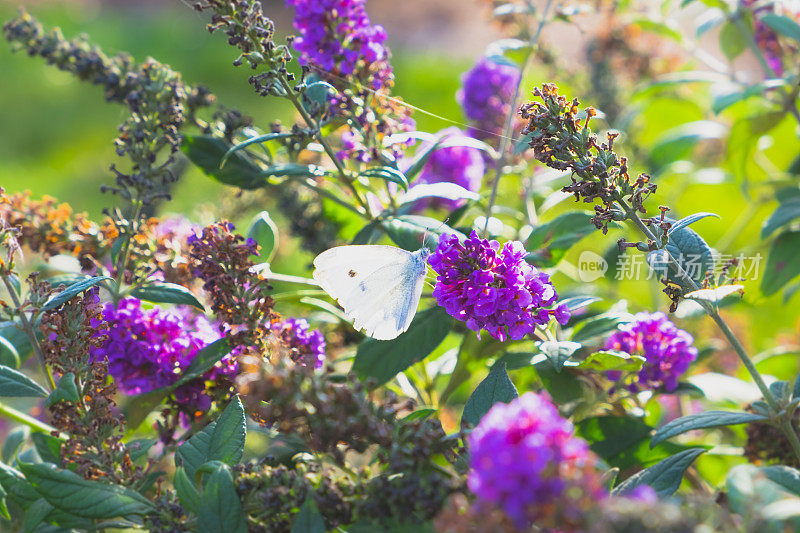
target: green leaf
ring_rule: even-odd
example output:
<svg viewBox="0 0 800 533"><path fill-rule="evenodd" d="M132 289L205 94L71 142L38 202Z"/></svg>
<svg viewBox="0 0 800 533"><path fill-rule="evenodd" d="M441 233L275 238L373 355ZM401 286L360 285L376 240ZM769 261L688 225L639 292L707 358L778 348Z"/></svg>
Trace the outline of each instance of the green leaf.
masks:
<svg viewBox="0 0 800 533"><path fill-rule="evenodd" d="M154 445L158 443L158 439L150 438L134 439L126 443L126 448L129 452L130 457L133 462L140 458L145 456Z"/></svg>
<svg viewBox="0 0 800 533"><path fill-rule="evenodd" d="M18 427L8 434L2 448L2 461L10 464L15 459L17 454L30 435L30 430L26 425Z"/></svg>
<svg viewBox="0 0 800 533"><path fill-rule="evenodd" d="M408 330L394 339L386 341L365 338L359 346L351 369L363 378L374 378L379 384L383 384L415 363L424 359L440 345L450 331L453 320L441 307L436 306L419 312L412 321Z"/></svg>
<svg viewBox="0 0 800 533"><path fill-rule="evenodd" d="M220 168L224 157L228 154L231 147L227 142L219 138L204 135L194 136L183 136L181 148L188 158L207 175L222 183L244 189L253 189L261 187L266 183L260 167L240 152L229 154L224 166Z"/></svg>
<svg viewBox="0 0 800 533"><path fill-rule="evenodd" d="M421 419L426 419L433 415L436 411L436 409L429 408L425 408L414 411L401 419L405 422L409 422Z"/></svg>
<svg viewBox="0 0 800 533"><path fill-rule="evenodd" d="M534 364L536 372L544 387L556 403L560 405L567 404L581 399L583 395L583 389L581 383L574 375L569 372L557 372L549 359L544 359Z"/></svg>
<svg viewBox="0 0 800 533"><path fill-rule="evenodd" d="M52 464L44 463L34 464L20 463L19 467L26 479L42 497L57 509L81 517L99 519L103 518L140 516L146 514L154 509L152 503L135 491L118 485L86 480L71 471L61 469Z"/></svg>
<svg viewBox="0 0 800 533"><path fill-rule="evenodd" d="M43 305L42 310L46 311L54 309L65 303L67 301L78 294L102 282L102 281L112 279L106 276L95 276L75 283L67 287L65 290L50 297L47 302Z"/></svg>
<svg viewBox="0 0 800 533"><path fill-rule="evenodd" d="M22 373L12 368L0 364L0 397L48 397L48 391Z"/></svg>
<svg viewBox="0 0 800 533"><path fill-rule="evenodd" d="M426 147L423 151L418 154L416 154L409 167L405 170L404 174L409 181L413 179L423 168L432 155L439 147L442 141L440 139Z"/></svg>
<svg viewBox="0 0 800 533"><path fill-rule="evenodd" d="M610 350L603 350L591 354L578 365L579 368L590 369L599 372L617 371L618 372L638 372L646 361L643 357L636 355L632 355L625 352Z"/></svg>
<svg viewBox="0 0 800 533"><path fill-rule="evenodd" d="M682 33L664 22L661 22L646 18L637 18L632 22L647 32L666 37L679 43L683 41Z"/></svg>
<svg viewBox="0 0 800 533"><path fill-rule="evenodd" d="M626 416L603 415L585 418L575 424L576 434L589 442L590 448L610 466L626 471L632 468L650 466L661 460L688 448L668 442L661 444L654 448L650 448L649 444L653 428L644 422L641 418Z"/></svg>
<svg viewBox="0 0 800 533"><path fill-rule="evenodd" d="M0 483L0 518L7 520L12 520L8 510L6 498L7 494Z"/></svg>
<svg viewBox="0 0 800 533"><path fill-rule="evenodd" d="M765 222L761 230L761 235L762 239L768 238L775 230L792 222L800 216L800 197L793 197L780 202L778 207Z"/></svg>
<svg viewBox="0 0 800 533"><path fill-rule="evenodd" d="M14 346L21 362L23 362L32 352L32 346L27 336L16 324L6 322L0 329L0 335ZM20 366L6 365L0 360L0 364L12 367L17 368Z"/></svg>
<svg viewBox="0 0 800 533"><path fill-rule="evenodd" d="M151 412L162 403L171 392L171 388L165 387L138 395L130 399L124 410L125 417L129 431L136 430Z"/></svg>
<svg viewBox="0 0 800 533"><path fill-rule="evenodd" d="M317 81L307 85L302 93L302 105L311 115L316 115L326 108L330 97L338 92L334 86L324 81Z"/></svg>
<svg viewBox="0 0 800 533"><path fill-rule="evenodd" d="M560 372L564 365L564 364L575 352L581 348L581 344L576 342L566 341L544 341L539 345L539 349L551 360L557 372Z"/></svg>
<svg viewBox="0 0 800 533"><path fill-rule="evenodd" d="M745 36L737 24L731 21L727 21L722 27L719 37L719 41L721 49L728 59L732 61L738 57L747 47L747 41Z"/></svg>
<svg viewBox="0 0 800 533"><path fill-rule="evenodd" d="M80 394L77 387L74 374L70 372L65 374L60 378L54 391L49 395L45 401L45 406L49 407L56 403L61 401L78 402L80 401Z"/></svg>
<svg viewBox="0 0 800 533"><path fill-rule="evenodd" d="M217 419L209 424L201 431L179 446L175 455L175 462L177 466L183 466L189 476L193 477L200 466L210 461L219 461L229 465L235 464L241 457L243 453L246 430L246 419L240 399L236 396Z"/></svg>
<svg viewBox="0 0 800 533"><path fill-rule="evenodd" d="M761 290L767 296L774 294L800 273L800 254L795 253L800 247L800 231L789 231L778 236L771 245L762 279Z"/></svg>
<svg viewBox="0 0 800 533"><path fill-rule="evenodd" d="M205 313L205 309L198 299L193 295L189 289L180 285L172 283L164 283L160 282L146 285L133 289L130 294L134 297L143 300L154 303L167 303L192 306Z"/></svg>
<svg viewBox="0 0 800 533"><path fill-rule="evenodd" d="M193 514L197 515L200 507L200 496L197 489L192 481L188 477L184 468L180 466L176 468L173 483L179 499L182 505Z"/></svg>
<svg viewBox="0 0 800 533"><path fill-rule="evenodd" d="M21 360L18 352L13 343L4 337L0 335L0 365L6 366L17 370L21 364Z"/></svg>
<svg viewBox="0 0 800 533"><path fill-rule="evenodd" d="M617 329L619 325L628 323L633 320L633 316L628 313L605 313L584 321L583 326L577 332L572 335L572 340L576 342L585 343L590 339L604 335Z"/></svg>
<svg viewBox="0 0 800 533"><path fill-rule="evenodd" d="M313 494L309 493L299 511L292 526L291 533L326 533L326 528L324 520L317 507Z"/></svg>
<svg viewBox="0 0 800 533"><path fill-rule="evenodd" d="M723 285L710 289L703 289L691 292L684 295L684 298L699 301L706 301L714 304L718 304L725 298L735 293L743 294L744 289L744 285Z"/></svg>
<svg viewBox="0 0 800 533"><path fill-rule="evenodd" d="M372 244L378 240L383 233L383 232L378 221L372 221L362 228L353 238L351 242L352 245L359 245Z"/></svg>
<svg viewBox="0 0 800 533"><path fill-rule="evenodd" d="M701 213L696 213L683 218L678 221L671 226L668 232L668 235L671 234L700 220L707 217L713 217L720 218L718 214L707 212L699 212Z"/></svg>
<svg viewBox="0 0 800 533"><path fill-rule="evenodd" d="M790 38L800 43L800 26L791 18L773 13L768 13L761 17L759 20L778 33Z"/></svg>
<svg viewBox="0 0 800 533"><path fill-rule="evenodd" d="M773 465L769 466L760 467L761 472L765 474L767 478L781 486L788 491L796 495L800 496L800 471L794 468L782 465Z"/></svg>
<svg viewBox="0 0 800 533"><path fill-rule="evenodd" d="M557 303L556 305L565 305L570 311L574 311L585 307L593 303L601 300L601 298L594 296L578 296L574 297L566 298Z"/></svg>
<svg viewBox="0 0 800 533"><path fill-rule="evenodd" d="M429 198L439 198L453 201L460 200L478 200L480 196L476 193L454 183L443 182L437 183L424 183L412 186L407 193L400 196L397 200L399 205L412 204L422 199Z"/></svg>
<svg viewBox="0 0 800 533"><path fill-rule="evenodd" d="M728 133L728 128L717 122L703 120L686 123L669 130L663 134L655 143L650 153L649 160L650 164L654 169L659 170L679 160L684 159L690 155L694 147L701 141L723 139Z"/></svg>
<svg viewBox="0 0 800 533"><path fill-rule="evenodd" d="M491 368L488 375L478 386L466 402L462 416L461 425L477 426L481 419L491 408L497 402L508 403L519 396L518 392L508 376L505 362L497 362Z"/></svg>
<svg viewBox="0 0 800 533"><path fill-rule="evenodd" d="M686 416L673 420L658 429L651 439L651 447L674 436L693 430L747 423L755 421L766 420L767 417L754 413L721 411L708 411Z"/></svg>
<svg viewBox="0 0 800 533"><path fill-rule="evenodd" d="M39 456L43 462L57 464L60 462L61 458L60 452L62 443L61 439L45 433L38 432L34 432L31 436L34 446Z"/></svg>
<svg viewBox="0 0 800 533"><path fill-rule="evenodd" d="M365 170L360 174L361 177L374 178L379 178L396 184L400 186L406 191L408 191L409 185L408 180L402 172L387 166L382 166L380 167L372 167Z"/></svg>
<svg viewBox="0 0 800 533"><path fill-rule="evenodd" d="M444 223L429 217L417 215L402 215L383 222L384 229L392 240L400 247L409 251L418 251L422 246L435 247L440 235L445 233L457 235L460 241L467 237Z"/></svg>
<svg viewBox="0 0 800 533"><path fill-rule="evenodd" d="M549 222L539 225L532 230L526 242L526 249L531 251L531 259L539 266L548 267L556 265L571 247L582 239L598 230L591 221L593 214L577 211L572 211L561 215Z"/></svg>
<svg viewBox="0 0 800 533"><path fill-rule="evenodd" d="M651 251L647 257L647 262L655 272L671 281L680 285L686 290L693 289L688 283L679 283L677 271L669 260L669 256L683 269L684 273L698 285L700 285L708 272L712 269L714 260L711 249L701 236L688 227L683 227L669 235L669 241L664 249Z"/></svg>
<svg viewBox="0 0 800 533"><path fill-rule="evenodd" d="M25 533L33 532L45 519L51 512L55 508L43 498L41 498L36 501L26 510L24 518L24 529Z"/></svg>
<svg viewBox="0 0 800 533"><path fill-rule="evenodd" d="M635 474L624 481L612 493L620 495L627 494L640 485L648 485L661 497L666 497L671 495L679 488L684 472L694 461L700 455L707 450L700 448L690 448L667 458L654 465Z"/></svg>
<svg viewBox="0 0 800 533"><path fill-rule="evenodd" d="M731 92L718 95L714 97L712 104L712 111L717 115L729 107L739 102L755 96L761 95L766 91L787 85L786 80L780 79L769 79L749 86L744 90L738 90Z"/></svg>
<svg viewBox="0 0 800 533"><path fill-rule="evenodd" d="M197 529L198 533L217 533L221 532L240 533L247 533L246 518L241 503L235 489L233 479L227 466L218 462L202 466L212 471L204 480L204 486L199 502Z"/></svg>
<svg viewBox="0 0 800 533"><path fill-rule="evenodd" d="M271 261L277 251L278 235L278 229L276 224L270 217L267 211L263 211L255 216L247 234L247 238L252 238L259 246L259 257L262 262L267 262Z"/></svg>
<svg viewBox="0 0 800 533"><path fill-rule="evenodd" d="M186 383L204 375L209 370L220 360L230 353L230 348L227 339L223 337L199 350L196 355L179 380L171 386L172 390Z"/></svg>
<svg viewBox="0 0 800 533"><path fill-rule="evenodd" d="M17 469L0 462L0 483L8 496L24 510L38 500L40 496L33 487Z"/></svg>
<svg viewBox="0 0 800 533"><path fill-rule="evenodd" d="M229 158L236 152L244 148L253 144L266 142L275 139L292 137L293 134L289 133L270 133L268 134L252 137L240 143L233 146L226 151L219 163L219 169L225 166Z"/></svg>

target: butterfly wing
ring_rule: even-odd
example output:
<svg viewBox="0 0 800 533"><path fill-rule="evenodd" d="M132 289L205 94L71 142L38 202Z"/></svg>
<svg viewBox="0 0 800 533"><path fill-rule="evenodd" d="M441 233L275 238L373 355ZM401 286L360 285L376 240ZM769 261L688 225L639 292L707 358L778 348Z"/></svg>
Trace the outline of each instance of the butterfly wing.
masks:
<svg viewBox="0 0 800 533"><path fill-rule="evenodd" d="M315 269L313 277L328 294L339 302L356 329L362 330L371 337L382 340L394 339L409 327L417 308L423 287L426 270L425 259L420 252L412 253L390 246L362 245L337 247L320 254L314 261Z"/></svg>

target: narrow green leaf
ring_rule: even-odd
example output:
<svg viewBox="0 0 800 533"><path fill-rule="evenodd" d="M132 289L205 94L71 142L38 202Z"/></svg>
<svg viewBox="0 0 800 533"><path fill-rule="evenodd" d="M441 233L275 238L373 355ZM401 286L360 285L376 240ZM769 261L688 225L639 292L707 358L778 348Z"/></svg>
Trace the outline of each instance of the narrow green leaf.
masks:
<svg viewBox="0 0 800 533"><path fill-rule="evenodd" d="M326 533L326 528L324 520L318 509L312 493L309 493L299 511L292 526L291 533Z"/></svg>
<svg viewBox="0 0 800 533"><path fill-rule="evenodd" d="M414 318L408 330L392 340L384 341L369 338L365 338L358 347L352 369L356 373L363 378L374 378L379 384L383 384L415 363L424 359L440 345L450 331L453 320L442 308L437 306L419 312Z"/></svg>
<svg viewBox="0 0 800 533"><path fill-rule="evenodd" d="M365 170L360 174L361 177L374 178L379 178L389 182L395 183L401 187L406 191L408 191L409 185L408 180L402 172L387 166L380 167L372 167Z"/></svg>
<svg viewBox="0 0 800 533"><path fill-rule="evenodd" d="M632 355L625 352L610 350L602 350L591 354L578 365L579 368L590 369L599 372L607 372L611 371L622 372L638 372L646 361L643 357L636 355Z"/></svg>
<svg viewBox="0 0 800 533"><path fill-rule="evenodd" d="M688 283L682 283L677 275L677 271L669 260L670 256L683 269L684 273L698 285L700 285L708 272L713 268L714 260L712 250L702 237L689 227L684 227L669 233L669 240L664 250L654 250L648 254L647 261L651 268L662 277L667 278L671 281L679 284L687 290L694 288Z"/></svg>
<svg viewBox="0 0 800 533"><path fill-rule="evenodd" d="M129 452L131 460L135 461L140 458L146 456L148 452L154 445L158 443L158 439L150 438L134 439L126 443L126 447Z"/></svg>
<svg viewBox="0 0 800 533"><path fill-rule="evenodd" d="M262 211L254 217L247 234L247 238L252 238L259 246L259 262L267 262L271 261L277 251L278 237L278 227L270 217L267 211Z"/></svg>
<svg viewBox="0 0 800 533"><path fill-rule="evenodd" d="M722 27L719 38L720 48L729 60L732 61L738 57L747 47L747 43L746 38L738 25L731 21L727 21Z"/></svg>
<svg viewBox="0 0 800 533"><path fill-rule="evenodd" d="M62 440L49 434L38 432L34 432L31 436L35 448L39 456L43 462L57 464L60 462L61 458L60 450L61 451Z"/></svg>
<svg viewBox="0 0 800 533"><path fill-rule="evenodd" d="M691 292L684 295L684 298L699 301L706 301L714 304L718 304L725 298L735 293L743 294L744 289L744 285L723 285L710 289L703 289Z"/></svg>
<svg viewBox="0 0 800 533"><path fill-rule="evenodd" d="M488 375L478 386L466 402L462 416L461 425L477 426L481 419L491 408L497 402L508 403L519 396L518 392L508 376L504 362L497 362L492 367Z"/></svg>
<svg viewBox="0 0 800 533"><path fill-rule="evenodd" d="M32 533L45 519L51 512L55 508L43 498L41 498L36 501L26 510L24 518L24 533Z"/></svg>
<svg viewBox="0 0 800 533"><path fill-rule="evenodd" d="M441 140L439 140L426 147L418 154L416 154L409 167L405 171L404 173L408 180L411 180L418 175L432 155L439 147Z"/></svg>
<svg viewBox="0 0 800 533"><path fill-rule="evenodd" d="M49 463L34 464L20 463L19 467L27 480L41 496L57 509L81 517L99 519L105 518L141 516L153 510L152 503L135 491L118 485L86 480L71 471L61 469Z"/></svg>
<svg viewBox="0 0 800 533"><path fill-rule="evenodd" d="M197 469L205 463L208 450L216 424L213 420L202 430L178 447L175 454L175 464L184 468L191 479L194 479Z"/></svg>
<svg viewBox="0 0 800 533"><path fill-rule="evenodd" d="M12 368L6 366L0 365L0 397L47 397L48 393L45 389L22 373Z"/></svg>
<svg viewBox="0 0 800 533"><path fill-rule="evenodd" d="M181 503L187 510L196 515L198 514L200 506L200 496L197 489L192 481L188 477L184 468L180 466L176 468L173 483L179 499Z"/></svg>
<svg viewBox="0 0 800 533"><path fill-rule="evenodd" d="M585 307L593 303L601 300L601 298L594 296L578 296L574 297L566 298L557 303L557 305L565 305L570 311L574 311Z"/></svg>
<svg viewBox="0 0 800 533"><path fill-rule="evenodd" d="M8 434L2 448L2 461L11 465L17 454L30 435L30 429L26 426L19 426Z"/></svg>
<svg viewBox="0 0 800 533"><path fill-rule="evenodd" d="M18 352L13 343L4 337L0 335L0 365L6 366L17 370L21 364L21 360Z"/></svg>
<svg viewBox="0 0 800 533"><path fill-rule="evenodd" d="M244 189L253 189L261 187L266 183L260 167L240 152L231 153L226 160L224 167L220 168L222 162L231 147L225 140L211 136L198 135L200 136L184 136L181 148L188 158L207 175L222 183Z"/></svg>
<svg viewBox="0 0 800 533"><path fill-rule="evenodd" d="M176 388L203 375L230 352L230 348L227 339L223 337L199 350L194 358L181 377L171 388Z"/></svg>
<svg viewBox="0 0 800 533"><path fill-rule="evenodd" d="M604 313L583 322L583 326L573 334L572 340L576 342L584 343L589 340L596 337L602 336L617 329L619 325L631 322L634 317L628 313Z"/></svg>
<svg viewBox="0 0 800 533"><path fill-rule="evenodd" d="M431 416L436 412L436 409L429 408L425 408L414 411L401 419L405 422L409 422L421 419L429 418Z"/></svg>
<svg viewBox="0 0 800 533"><path fill-rule="evenodd" d="M800 26L791 18L773 13L767 13L759 19L762 22L778 33L790 38L800 43Z"/></svg>
<svg viewBox="0 0 800 533"><path fill-rule="evenodd" d="M252 137L229 148L222 157L219 163L219 167L220 169L225 166L229 158L236 152L244 148L253 144L262 143L275 139L291 137L294 134L288 133L270 133L268 134Z"/></svg>
<svg viewBox="0 0 800 533"><path fill-rule="evenodd" d="M775 230L788 224L800 217L800 197L794 197L780 203L778 207L765 222L761 230L761 235L762 239L768 238Z"/></svg>
<svg viewBox="0 0 800 533"><path fill-rule="evenodd" d="M50 297L47 302L43 305L42 310L46 311L54 309L58 307L73 297L82 292L91 288L105 280L112 279L106 276L95 276L73 284L67 287L65 290Z"/></svg>
<svg viewBox="0 0 800 533"><path fill-rule="evenodd" d="M778 236L771 245L763 275L761 286L762 292L768 296L775 293L800 273L800 254L795 253L800 247L800 231L789 231Z"/></svg>
<svg viewBox="0 0 800 533"><path fill-rule="evenodd" d="M80 394L77 387L74 374L70 372L65 374L60 378L54 391L49 395L45 401L45 406L49 407L56 403L61 401L78 402L80 401Z"/></svg>
<svg viewBox="0 0 800 533"><path fill-rule="evenodd" d="M545 341L540 344L539 348L552 362L557 372L560 372L563 367L565 362L582 346L580 343L568 341Z"/></svg>
<svg viewBox="0 0 800 533"><path fill-rule="evenodd" d="M466 236L444 223L429 217L417 215L402 215L383 222L383 227L391 239L400 247L409 251L418 251L422 246L435 247L440 235L446 233L458 236L459 240L465 240Z"/></svg>
<svg viewBox="0 0 800 533"><path fill-rule="evenodd" d="M673 233L698 221L704 218L713 217L720 218L718 214L707 212L700 212L688 216L681 219L677 222L673 224L668 232L668 235Z"/></svg>
<svg viewBox="0 0 800 533"><path fill-rule="evenodd" d="M138 287L131 291L132 296L139 299L154 303L166 303L191 306L205 312L205 308L191 292L189 289L178 284L158 282Z"/></svg>
<svg viewBox="0 0 800 533"><path fill-rule="evenodd" d="M763 420L768 418L758 414L743 412L713 411L707 411L700 413L694 414L682 417L671 421L660 428L656 432L653 436L651 442L651 447L674 436L693 430L747 423Z"/></svg>
<svg viewBox="0 0 800 533"><path fill-rule="evenodd" d="M212 470L210 474L204 479L203 490L199 502L197 528L198 533L247 533L246 518L234 486L233 479L229 470L226 465L217 462L203 466Z"/></svg>
<svg viewBox="0 0 800 533"><path fill-rule="evenodd" d="M7 520L12 520L8 510L6 499L7 494L3 488L1 483L0 486L0 518Z"/></svg>
<svg viewBox="0 0 800 533"><path fill-rule="evenodd" d="M700 448L690 448L667 458L654 465L635 474L624 481L612 493L622 495L629 493L639 485L648 485L661 497L665 497L674 493L680 485L684 472L694 461L700 455L707 450Z"/></svg>
<svg viewBox="0 0 800 533"><path fill-rule="evenodd" d="M598 231L591 221L593 214L580 211L572 211L561 215L553 220L535 227L531 232L526 243L526 249L531 251L531 260L538 266L548 267L556 265L564 256L569 249L583 238ZM612 223L612 227L616 224Z"/></svg>

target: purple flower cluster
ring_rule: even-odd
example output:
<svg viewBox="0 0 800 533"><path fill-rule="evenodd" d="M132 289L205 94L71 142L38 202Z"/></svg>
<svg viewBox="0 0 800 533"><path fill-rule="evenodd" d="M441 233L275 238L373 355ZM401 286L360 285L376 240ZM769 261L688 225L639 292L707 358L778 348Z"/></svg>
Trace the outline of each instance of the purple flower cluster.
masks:
<svg viewBox="0 0 800 533"><path fill-rule="evenodd" d="M520 77L519 69L513 65L497 62L483 56L462 78L462 86L457 95L457 100L462 107L466 116L475 126L468 131L471 136L485 140L496 135L502 134L508 116L511 111L512 102Z"/></svg>
<svg viewBox="0 0 800 533"><path fill-rule="evenodd" d="M383 27L379 25L372 25L365 7L365 0L285 0L295 8L294 28L300 33L293 43L294 48L300 53L299 60L301 64L317 66L325 72L340 76L358 75L362 72L368 72L370 86L376 90L391 84L392 72L388 60L389 54L384 44L387 36Z"/></svg>
<svg viewBox="0 0 800 533"><path fill-rule="evenodd" d="M538 394L529 392L507 404L496 403L469 435L470 467L468 486L482 504L502 508L519 529L524 529L534 522L544 527L546 522L556 521L565 528L571 520L575 520L584 508L605 496L595 466L595 459L586 442L574 436L573 426L569 421L561 417L546 393Z"/></svg>
<svg viewBox="0 0 800 533"><path fill-rule="evenodd" d="M685 331L678 328L662 312L652 313L641 312L635 315L633 321L623 325L606 340L605 348L625 352L629 354L643 356L646 360L638 375L637 381L628 385L628 389L633 392L662 388L668 392L675 390L680 376L686 371L691 363L697 358L698 352L693 346L693 337ZM609 378L616 381L622 376L620 372L607 372Z"/></svg>
<svg viewBox="0 0 800 533"><path fill-rule="evenodd" d="M565 305L549 309L557 301L557 294L547 275L525 261L528 254L520 241L509 241L501 248L497 241L481 239L474 230L462 244L455 234L442 234L436 250L429 258L429 263L438 275L433 294L439 305L445 308L448 314L465 322L470 329L477 331L485 330L497 340L521 339L534 330L537 325L547 324L553 314L561 325L566 323L571 315Z"/></svg>
<svg viewBox="0 0 800 533"><path fill-rule="evenodd" d="M445 146L434 151L423 167L413 185L428 184L444 182L454 183L470 191L475 192L479 190L485 171L484 159L480 150L470 146ZM454 209L464 204L464 200L437 200L435 201L419 201L415 206L415 210L420 210L429 205L442 205L449 209ZM437 137L441 139L454 139L467 135L457 127L451 127L437 133ZM431 147L431 143L422 143L417 152L423 152Z"/></svg>
<svg viewBox="0 0 800 533"><path fill-rule="evenodd" d="M326 343L323 334L318 330L312 330L306 320L301 318L290 318L273 325L273 331L291 352L290 356L295 362L299 362L305 365L312 365L316 369L321 368L326 357L325 351Z"/></svg>
<svg viewBox="0 0 800 533"><path fill-rule="evenodd" d="M194 358L199 350L221 337L219 333L205 317L184 309L168 311L158 308L143 310L139 299L125 297L116 307L109 301L102 312L109 325L108 337L104 344L92 350L93 359L107 359L110 373L114 378L120 390L128 394L137 395L171 385L178 380ZM177 388L173 393L176 403L194 412L208 410L211 406L211 398L206 392L206 381L231 380L236 376L237 364L233 358L226 356L204 375Z"/></svg>

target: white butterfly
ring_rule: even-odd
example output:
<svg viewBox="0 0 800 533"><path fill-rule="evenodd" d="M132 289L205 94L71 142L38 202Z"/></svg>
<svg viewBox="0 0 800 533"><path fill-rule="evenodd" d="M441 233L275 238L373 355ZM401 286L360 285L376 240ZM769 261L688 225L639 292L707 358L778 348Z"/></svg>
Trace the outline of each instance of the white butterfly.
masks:
<svg viewBox="0 0 800 533"><path fill-rule="evenodd" d="M333 298L342 306L348 319L353 321L354 328L364 331L368 336L381 340L394 339L408 329L417 309L423 288L427 268L426 263L430 252L426 247L412 253L397 247L381 245L350 245L332 248L318 255L314 261L313 279Z"/></svg>

